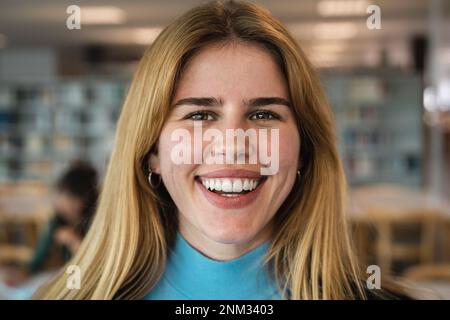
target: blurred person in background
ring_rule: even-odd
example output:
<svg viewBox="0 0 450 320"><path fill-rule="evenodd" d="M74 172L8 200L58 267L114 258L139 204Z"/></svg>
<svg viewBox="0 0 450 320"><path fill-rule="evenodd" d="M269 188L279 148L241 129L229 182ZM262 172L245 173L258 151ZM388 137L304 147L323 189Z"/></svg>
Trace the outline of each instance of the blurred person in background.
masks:
<svg viewBox="0 0 450 320"><path fill-rule="evenodd" d="M98 175L96 169L86 163L80 162L76 162L68 168L66 172L60 177L55 186L55 193L53 201L54 211L54 216L47 224L39 237L35 251L31 259L24 268L7 270L4 283L9 286L18 286L24 283L32 276L40 272L45 270L47 265L51 262L54 254L59 253L60 258L58 264L67 262L74 254L77 250L87 232L94 213L98 194Z"/></svg>

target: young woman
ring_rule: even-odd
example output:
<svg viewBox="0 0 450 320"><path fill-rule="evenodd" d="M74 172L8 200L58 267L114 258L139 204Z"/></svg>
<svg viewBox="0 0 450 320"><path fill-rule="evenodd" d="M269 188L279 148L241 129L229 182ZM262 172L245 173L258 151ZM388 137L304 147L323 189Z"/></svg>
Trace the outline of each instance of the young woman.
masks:
<svg viewBox="0 0 450 320"><path fill-rule="evenodd" d="M193 9L168 26L145 53L139 65L119 119L115 143L93 225L77 254L70 263L81 267L81 290L67 290L64 271L40 291L37 298L94 299L343 299L366 298L365 275L360 274L351 248L345 215L345 178L338 154L332 115L315 71L296 42L283 25L264 9L254 4L228 1L209 3ZM199 149L193 140L180 138L179 132L194 136L200 124L202 129L225 134L226 130L253 130L260 139L262 128L278 134L259 140L255 150L267 150L276 166L267 172L267 163L243 161L233 164L207 159L230 153L229 145L211 138ZM238 147L231 150L232 158L249 159L251 151ZM186 158L194 161L176 162L180 145L185 152L196 150Z"/></svg>

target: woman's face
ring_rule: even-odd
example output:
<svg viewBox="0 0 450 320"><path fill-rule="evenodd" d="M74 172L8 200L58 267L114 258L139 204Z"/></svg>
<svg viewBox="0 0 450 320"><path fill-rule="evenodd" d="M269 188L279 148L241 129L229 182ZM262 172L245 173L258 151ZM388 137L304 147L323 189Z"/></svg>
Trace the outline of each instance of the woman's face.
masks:
<svg viewBox="0 0 450 320"><path fill-rule="evenodd" d="M158 144L158 152L150 157L149 164L153 171L161 175L163 182L179 211L180 230L184 236L198 243L205 241L227 244L244 244L266 239L270 236L270 222L290 192L297 176L300 142L298 131L293 113L289 106L289 96L286 81L270 53L258 45L242 44L229 44L220 46L209 46L198 53L186 66L176 87L170 115L162 130ZM226 137L226 129L241 130L255 133L257 138L251 143L249 138L244 147L235 141L234 147L216 136L208 141L204 136L200 146L195 144L194 127L201 125L203 135L209 129ZM174 154L178 154L180 147L193 153L191 161L174 162ZM268 152L272 158L272 165L260 159L260 152ZM226 154L231 154L234 161L221 163L217 159ZM189 133L191 139L180 139L177 132ZM250 163L251 154L258 154L258 161ZM270 173L260 169L272 167ZM278 132L278 139L271 133ZM261 131L266 131L266 139L263 135Z"/></svg>
<svg viewBox="0 0 450 320"><path fill-rule="evenodd" d="M68 192L59 190L55 194L54 201L53 205L56 212L61 215L68 221L71 223L75 223L81 218L82 214L83 206L83 202L80 198L75 196Z"/></svg>

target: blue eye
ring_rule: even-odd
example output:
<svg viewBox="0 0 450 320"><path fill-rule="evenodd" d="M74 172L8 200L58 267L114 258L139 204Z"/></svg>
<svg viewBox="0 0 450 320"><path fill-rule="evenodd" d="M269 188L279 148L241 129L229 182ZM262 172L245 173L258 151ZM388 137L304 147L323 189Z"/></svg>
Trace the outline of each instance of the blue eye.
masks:
<svg viewBox="0 0 450 320"><path fill-rule="evenodd" d="M198 121L209 121L214 120L214 116L207 112L195 112L186 116L185 119L189 120Z"/></svg>
<svg viewBox="0 0 450 320"><path fill-rule="evenodd" d="M279 118L280 117L276 114L270 111L256 111L258 112L254 112L250 117L251 120L260 120L264 121L271 120L278 120Z"/></svg>

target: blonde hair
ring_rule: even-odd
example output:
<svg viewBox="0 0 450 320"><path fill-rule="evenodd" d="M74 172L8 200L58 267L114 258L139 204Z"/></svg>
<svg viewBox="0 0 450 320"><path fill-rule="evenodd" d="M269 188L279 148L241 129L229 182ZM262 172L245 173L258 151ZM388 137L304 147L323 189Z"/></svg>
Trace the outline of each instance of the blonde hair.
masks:
<svg viewBox="0 0 450 320"><path fill-rule="evenodd" d="M78 252L69 264L79 265L82 272L81 290L66 290L66 276L63 271L38 291L37 298L66 299L108 299L119 298L134 299L143 298L157 282L164 271L168 249L176 227L174 206L163 187L156 189L149 188L146 166L149 153L155 146L167 116L175 86L185 64L198 51L213 43L226 43L239 41L261 45L272 53L286 78L301 140L300 160L302 174L274 219L275 230L267 259L280 287L289 299L342 299L363 298L364 294L360 284L360 276L351 247L345 214L345 178L337 149L333 118L316 73L297 43L280 22L266 10L257 5L243 2L226 1L210 3L194 8L164 29L160 35L146 51L139 65L130 88L119 120L115 142L95 218L92 226Z"/></svg>

